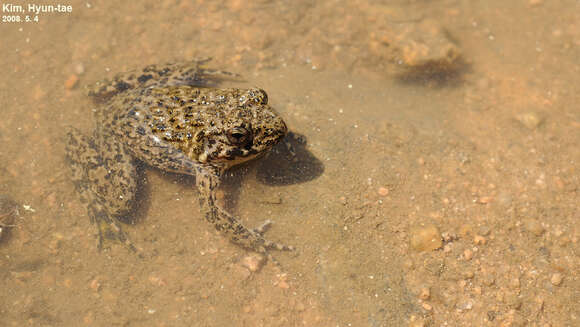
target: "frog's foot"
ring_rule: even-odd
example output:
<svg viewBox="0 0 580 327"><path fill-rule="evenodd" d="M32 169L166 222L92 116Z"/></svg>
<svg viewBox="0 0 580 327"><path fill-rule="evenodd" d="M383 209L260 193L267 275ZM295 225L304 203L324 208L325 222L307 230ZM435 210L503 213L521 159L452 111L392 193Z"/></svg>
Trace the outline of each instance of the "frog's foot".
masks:
<svg viewBox="0 0 580 327"><path fill-rule="evenodd" d="M269 230L272 224L272 221L268 219L268 220L265 221L260 225L252 230L256 233L257 233L263 236L264 233L268 230Z"/></svg>
<svg viewBox="0 0 580 327"><path fill-rule="evenodd" d="M267 260L275 264L279 268L283 267L278 260L271 254L269 250L288 251L293 251L296 249L292 246L289 246L274 242L269 241L266 239L262 238L263 242L263 245L254 250L258 251L257 252L265 256Z"/></svg>
<svg viewBox="0 0 580 327"><path fill-rule="evenodd" d="M262 238L263 242L262 248L260 248L260 252L266 253L268 250L272 249L280 251L294 251L295 248L293 246L289 246L274 242L269 241L264 238L264 234L271 226L273 222L268 219L260 225L252 230L252 232L256 233Z"/></svg>
<svg viewBox="0 0 580 327"><path fill-rule="evenodd" d="M136 248L129 239L125 233L122 229L119 223L116 219L109 217L105 212L101 212L91 216L93 217L92 222L96 225L97 229L97 246L99 250L103 249L104 242L108 240L120 242L132 252L138 252Z"/></svg>

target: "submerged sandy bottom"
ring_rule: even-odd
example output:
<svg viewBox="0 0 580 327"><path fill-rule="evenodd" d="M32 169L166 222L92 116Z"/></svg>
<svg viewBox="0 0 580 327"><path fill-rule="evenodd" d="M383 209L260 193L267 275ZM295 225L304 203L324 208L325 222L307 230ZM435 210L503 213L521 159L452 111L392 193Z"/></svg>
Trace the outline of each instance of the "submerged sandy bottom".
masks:
<svg viewBox="0 0 580 327"><path fill-rule="evenodd" d="M362 1L330 2L309 6L262 0L251 5L235 1L199 3L165 1L138 5L72 2L72 14L42 14L37 24L0 24L5 73L0 79L2 116L0 123L0 193L19 202L19 215L3 229L0 262L2 324L8 326L298 326L572 326L578 324L578 185L580 124L578 71L579 20L576 1L496 2L446 1L378 6ZM193 179L149 169L135 224L125 229L143 254L142 259L118 245L99 253L95 246L94 231L66 173L63 139L66 126L92 130L91 103L83 92L85 85L132 67L212 56L211 66L241 74L244 80L227 81L224 85L263 87L295 136L289 140L298 152L293 162L284 146L276 148L270 156L231 172L223 189L228 207L251 227L271 218L274 222L267 238L297 247L294 253L272 253L281 264L255 267L262 259L228 242L200 217ZM410 73L399 66L415 61L420 52L403 53L402 62L392 59L409 41L426 42L427 50L448 49L423 39L417 24L434 20L461 55L461 64L442 73L425 73L424 66Z"/></svg>

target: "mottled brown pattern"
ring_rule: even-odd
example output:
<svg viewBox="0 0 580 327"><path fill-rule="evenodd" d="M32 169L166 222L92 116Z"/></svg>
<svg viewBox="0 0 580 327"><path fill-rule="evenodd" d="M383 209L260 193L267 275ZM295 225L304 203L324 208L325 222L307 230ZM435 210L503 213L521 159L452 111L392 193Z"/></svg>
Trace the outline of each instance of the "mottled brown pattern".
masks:
<svg viewBox="0 0 580 327"><path fill-rule="evenodd" d="M203 87L213 76L223 72L203 68L201 60L186 64L174 64L162 66L149 66L142 70L119 75L110 80L98 84L88 92L97 102L104 103L96 112L97 127L91 137L84 136L81 132L73 128L68 132L67 157L71 164L72 178L87 208L91 219L98 227L100 245L104 237L119 240L133 248L122 230L118 219L128 214L133 205L137 186L137 172L135 165L137 159L159 169L196 176L196 183L200 193L200 205L206 219L236 244L266 254L268 249L290 250L290 247L268 241L262 235L263 230L246 228L233 216L217 205L216 193L225 170L236 164L255 158L267 152L285 136L287 129L283 119L269 106L266 92L260 89L223 89Z"/></svg>

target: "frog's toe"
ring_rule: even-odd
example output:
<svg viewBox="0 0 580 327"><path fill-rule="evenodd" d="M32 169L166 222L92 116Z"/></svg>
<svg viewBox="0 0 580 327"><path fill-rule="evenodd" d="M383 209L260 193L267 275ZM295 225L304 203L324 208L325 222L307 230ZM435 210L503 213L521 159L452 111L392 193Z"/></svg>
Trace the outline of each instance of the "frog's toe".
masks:
<svg viewBox="0 0 580 327"><path fill-rule="evenodd" d="M252 230L256 233L262 235L271 227L272 223L272 221L268 219L269 220L264 221L262 224Z"/></svg>
<svg viewBox="0 0 580 327"><path fill-rule="evenodd" d="M115 241L124 244L127 248L133 252L137 252L137 250L120 226L119 223L109 217L101 217L102 219L96 219L96 224L98 232L97 238L99 250L102 250L106 241Z"/></svg>
<svg viewBox="0 0 580 327"><path fill-rule="evenodd" d="M272 249L280 251L293 251L296 249L292 246L286 245L271 241L265 240L264 244L264 248L268 249Z"/></svg>
<svg viewBox="0 0 580 327"><path fill-rule="evenodd" d="M263 252L265 252L270 249L272 249L282 251L293 251L295 247L281 244L274 242L269 241L265 238L263 246L264 250ZM258 234L263 238L265 232L268 231L271 226L273 222L269 219L265 221L260 225L252 230L254 232Z"/></svg>

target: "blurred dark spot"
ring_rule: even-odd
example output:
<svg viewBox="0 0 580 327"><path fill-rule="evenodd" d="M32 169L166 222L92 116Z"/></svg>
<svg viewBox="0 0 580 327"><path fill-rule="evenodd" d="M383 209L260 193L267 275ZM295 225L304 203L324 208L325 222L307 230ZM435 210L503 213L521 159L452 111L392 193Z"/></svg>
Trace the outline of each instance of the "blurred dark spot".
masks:
<svg viewBox="0 0 580 327"><path fill-rule="evenodd" d="M324 170L324 164L306 149L307 139L302 135L291 132L289 132L285 139L274 147L269 156L259 159L257 171L257 180L265 184L272 185L288 185L302 183L312 180L321 175Z"/></svg>

